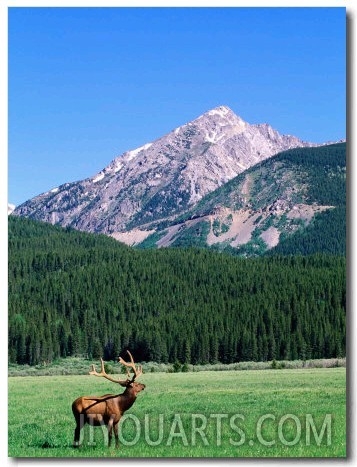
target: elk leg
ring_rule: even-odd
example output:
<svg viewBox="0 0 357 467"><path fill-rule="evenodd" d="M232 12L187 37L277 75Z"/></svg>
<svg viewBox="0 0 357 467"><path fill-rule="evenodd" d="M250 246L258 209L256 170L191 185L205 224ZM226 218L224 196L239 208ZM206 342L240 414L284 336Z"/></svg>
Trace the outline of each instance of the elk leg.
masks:
<svg viewBox="0 0 357 467"><path fill-rule="evenodd" d="M118 422L114 424L114 429L115 443L115 447L118 448L119 448L119 444L118 427Z"/></svg>
<svg viewBox="0 0 357 467"><path fill-rule="evenodd" d="M81 430L86 422L85 421L83 413L82 415L81 413L79 417L76 417L76 427L74 431L74 441L73 446L77 448L80 446L80 438Z"/></svg>
<svg viewBox="0 0 357 467"><path fill-rule="evenodd" d="M112 439L113 429L113 421L114 420L110 419L107 426L108 432L108 447L110 447Z"/></svg>
<svg viewBox="0 0 357 467"><path fill-rule="evenodd" d="M74 441L73 446L75 447L79 447L80 445L80 436L81 426L77 423L76 427L74 431Z"/></svg>

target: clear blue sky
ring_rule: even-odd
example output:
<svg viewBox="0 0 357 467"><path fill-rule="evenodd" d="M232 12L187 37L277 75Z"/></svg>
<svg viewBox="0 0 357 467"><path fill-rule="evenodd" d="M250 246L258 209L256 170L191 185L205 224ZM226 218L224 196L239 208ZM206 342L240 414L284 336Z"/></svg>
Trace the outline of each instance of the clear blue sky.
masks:
<svg viewBox="0 0 357 467"><path fill-rule="evenodd" d="M280 132L316 142L346 138L346 13L344 8L159 8L120 8L9 8L8 33L9 118L8 201L17 205L34 196L66 182L78 180L94 175L124 151L136 148L159 137L216 106L227 105L249 123L269 123Z"/></svg>

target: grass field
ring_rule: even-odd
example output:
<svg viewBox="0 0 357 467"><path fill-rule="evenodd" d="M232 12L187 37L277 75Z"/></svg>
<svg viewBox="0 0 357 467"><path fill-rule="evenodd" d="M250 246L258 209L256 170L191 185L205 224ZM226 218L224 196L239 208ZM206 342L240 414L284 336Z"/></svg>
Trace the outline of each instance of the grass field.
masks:
<svg viewBox="0 0 357 467"><path fill-rule="evenodd" d="M346 457L346 368L313 369L180 373L157 373L145 374L139 379L147 386L127 413L128 417L122 421L121 445L119 449L105 447L106 437L101 428L85 427L82 446L78 449L72 448L73 434L75 425L70 403L78 396L111 393L117 390L116 385L103 379L89 376L8 377L8 456L13 457L137 457Z"/></svg>

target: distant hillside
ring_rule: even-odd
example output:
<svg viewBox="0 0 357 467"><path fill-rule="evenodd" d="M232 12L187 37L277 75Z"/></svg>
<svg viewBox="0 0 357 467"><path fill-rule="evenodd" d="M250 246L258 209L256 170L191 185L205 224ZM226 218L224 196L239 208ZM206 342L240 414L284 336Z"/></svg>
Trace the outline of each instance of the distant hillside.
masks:
<svg viewBox="0 0 357 467"><path fill-rule="evenodd" d="M138 361L203 363L220 361L224 363L253 360L328 358L345 355L346 267L344 256L314 255L306 257L239 258L205 249L191 249L169 248L141 251L125 246L106 236L80 232L19 217L9 216L9 276L8 294L9 362L36 364L65 356L83 355L96 359L102 355L108 361L129 347Z"/></svg>
<svg viewBox="0 0 357 467"><path fill-rule="evenodd" d="M140 244L141 248L157 246L206 246L245 256L262 255L268 251L285 254L309 254L317 252L323 252L335 254L345 254L346 246L346 142L321 147L292 149L260 162L201 199L189 212L172 221L168 220L156 224L152 223L146 227L155 231Z"/></svg>

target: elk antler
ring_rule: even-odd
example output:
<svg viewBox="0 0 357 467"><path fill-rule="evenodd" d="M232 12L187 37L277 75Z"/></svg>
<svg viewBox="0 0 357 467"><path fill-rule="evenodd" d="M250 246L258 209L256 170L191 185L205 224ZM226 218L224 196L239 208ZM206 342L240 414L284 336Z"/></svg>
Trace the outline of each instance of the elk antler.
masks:
<svg viewBox="0 0 357 467"><path fill-rule="evenodd" d="M117 380L113 378L106 373L104 369L104 362L102 358L101 359L101 369L100 373L97 372L93 363L91 366L92 370L90 371L89 372L90 375L98 376L99 377L103 377L109 380L110 381L120 384L122 386L127 386L127 385L130 381L129 379L125 380Z"/></svg>
<svg viewBox="0 0 357 467"><path fill-rule="evenodd" d="M142 367L141 365L137 367L136 368L134 360L132 356L132 355L128 349L127 352L129 356L131 361L129 362L125 362L120 356L118 361L125 366L129 368L127 370L127 374L128 380L130 377L130 368L133 370L134 374L131 379L130 382L132 382L142 374Z"/></svg>

